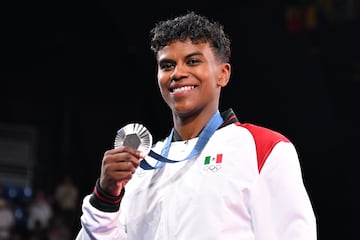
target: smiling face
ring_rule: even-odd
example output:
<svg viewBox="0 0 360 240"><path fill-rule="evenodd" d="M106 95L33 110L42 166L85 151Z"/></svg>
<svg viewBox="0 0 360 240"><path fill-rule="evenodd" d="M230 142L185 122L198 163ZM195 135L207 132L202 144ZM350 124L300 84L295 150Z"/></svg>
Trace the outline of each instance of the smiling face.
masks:
<svg viewBox="0 0 360 240"><path fill-rule="evenodd" d="M171 109L174 116L178 116L184 118L206 111L212 114L217 110L221 87L224 87L228 82L230 75L230 64L226 63L221 63L215 56L209 44L210 43L199 43L195 44L188 40L186 41L176 41L172 42L163 48L157 53L158 69L158 84L163 98Z"/></svg>

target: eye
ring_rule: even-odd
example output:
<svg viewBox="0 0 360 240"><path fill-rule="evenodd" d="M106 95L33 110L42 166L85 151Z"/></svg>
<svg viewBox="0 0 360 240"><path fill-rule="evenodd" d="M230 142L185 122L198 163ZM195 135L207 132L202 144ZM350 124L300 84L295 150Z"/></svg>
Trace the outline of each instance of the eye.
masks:
<svg viewBox="0 0 360 240"><path fill-rule="evenodd" d="M190 58L187 62L188 65L196 65L200 63L201 61L198 59L194 58Z"/></svg>
<svg viewBox="0 0 360 240"><path fill-rule="evenodd" d="M164 71L170 70L174 68L175 64L172 62L166 61L161 62L159 64L159 68Z"/></svg>

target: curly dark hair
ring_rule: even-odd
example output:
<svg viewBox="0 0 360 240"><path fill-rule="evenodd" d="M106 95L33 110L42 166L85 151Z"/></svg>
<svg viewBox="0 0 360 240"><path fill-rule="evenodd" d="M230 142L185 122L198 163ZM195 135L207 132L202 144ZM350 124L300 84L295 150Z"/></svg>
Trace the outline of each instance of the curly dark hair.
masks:
<svg viewBox="0 0 360 240"><path fill-rule="evenodd" d="M150 32L150 46L155 55L164 47L175 40L185 41L190 38L193 43L204 43L208 42L213 50L216 57L223 62L230 62L231 50L230 46L231 42L230 39L224 31L223 27L220 23L211 21L207 18L199 15L193 12L188 12L187 14L173 18L173 19L163 21L159 21Z"/></svg>

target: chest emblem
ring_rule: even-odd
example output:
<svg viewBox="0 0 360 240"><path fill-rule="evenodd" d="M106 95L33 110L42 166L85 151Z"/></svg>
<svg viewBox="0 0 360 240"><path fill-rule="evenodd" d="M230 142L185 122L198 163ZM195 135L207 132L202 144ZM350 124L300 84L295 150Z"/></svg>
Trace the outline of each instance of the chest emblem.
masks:
<svg viewBox="0 0 360 240"><path fill-rule="evenodd" d="M217 154L215 155L210 155L205 157L203 166L204 164L203 170L206 172L217 172L221 169L222 161L223 154Z"/></svg>

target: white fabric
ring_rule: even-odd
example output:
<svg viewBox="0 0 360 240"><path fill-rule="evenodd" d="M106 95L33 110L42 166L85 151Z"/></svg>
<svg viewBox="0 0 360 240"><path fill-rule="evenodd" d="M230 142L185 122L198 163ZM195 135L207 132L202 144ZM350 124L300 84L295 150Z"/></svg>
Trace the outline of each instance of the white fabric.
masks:
<svg viewBox="0 0 360 240"><path fill-rule="evenodd" d="M100 239L159 240L233 240L237 239L246 240L317 240L316 227L316 221L313 210L302 179L300 163L294 146L288 142L280 142L272 150L259 174L254 138L246 128L232 124L216 131L198 158L176 163L167 163L163 168L155 170L143 170L139 168L133 178L126 186L126 192L121 204L120 213L104 213L91 206L87 196L83 202L82 229L76 239ZM181 159L187 155L195 144L197 139L186 142L176 142L172 143L169 155L169 159ZM203 164L207 155L214 158L219 154L223 154L221 163ZM158 143L153 151L160 152L163 143Z"/></svg>

